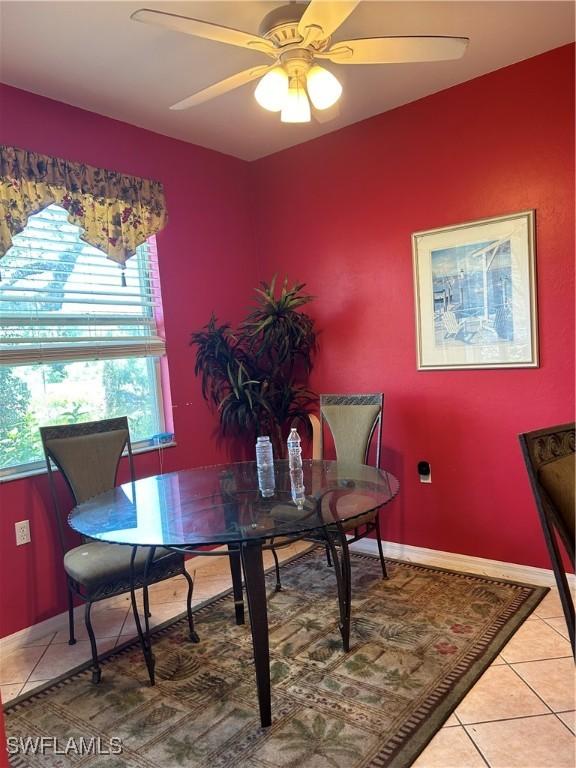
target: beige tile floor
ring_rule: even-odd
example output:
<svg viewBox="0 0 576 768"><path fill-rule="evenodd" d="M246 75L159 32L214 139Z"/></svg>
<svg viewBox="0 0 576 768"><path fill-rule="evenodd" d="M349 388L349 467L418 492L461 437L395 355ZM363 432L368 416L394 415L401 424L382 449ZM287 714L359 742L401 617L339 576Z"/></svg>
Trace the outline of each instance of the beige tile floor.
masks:
<svg viewBox="0 0 576 768"><path fill-rule="evenodd" d="M576 768L575 705L574 667L557 590L552 590L532 615L516 633L499 656L461 703L443 727L413 764L416 768ZM0 655L0 688L3 702L29 691L90 658L90 648L82 622L78 621L76 646L67 646L67 628L64 622L49 633L28 636L25 642ZM136 635L127 597L121 596L95 605L93 621L100 651L105 651ZM230 581L227 558L212 557L189 560L189 570L194 573L194 600L196 604L228 588ZM181 577L151 587L152 625L165 621L183 610L187 583ZM281 556L290 557L307 545L300 543L284 550ZM271 566L271 554L267 553L266 565Z"/></svg>

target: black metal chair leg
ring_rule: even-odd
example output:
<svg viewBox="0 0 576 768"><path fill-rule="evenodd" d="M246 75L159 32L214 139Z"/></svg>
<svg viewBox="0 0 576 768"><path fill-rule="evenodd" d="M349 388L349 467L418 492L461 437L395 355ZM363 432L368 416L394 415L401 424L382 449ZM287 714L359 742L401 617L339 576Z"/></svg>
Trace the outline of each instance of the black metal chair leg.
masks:
<svg viewBox="0 0 576 768"><path fill-rule="evenodd" d="M150 681L151 686L155 686L155 661L152 653L149 632L149 623L146 614L148 610L148 604L144 606L146 633L143 632L138 609L135 592L135 579L134 566L135 558L138 547L136 545L132 550L130 565L130 592L132 608L138 636L142 649ZM149 565L153 557L155 548L152 547L147 559L144 571L143 582L146 583Z"/></svg>
<svg viewBox="0 0 576 768"><path fill-rule="evenodd" d="M194 623L192 609L193 581L190 575L184 566L183 574L188 584L186 605L189 628L189 635L191 642L198 643L200 639L194 627Z"/></svg>
<svg viewBox="0 0 576 768"><path fill-rule="evenodd" d="M282 589L280 574L279 560L275 549L272 545L271 549L275 564L276 581L275 590L277 592L281 591Z"/></svg>
<svg viewBox="0 0 576 768"><path fill-rule="evenodd" d="M75 635L74 614L74 610L73 595L72 591L69 585L67 586L68 606L69 635L68 645L74 645L76 642Z"/></svg>
<svg viewBox="0 0 576 768"><path fill-rule="evenodd" d="M330 548L328 544L326 543L325 547L326 553L327 565L332 568L332 561L331 557Z"/></svg>
<svg viewBox="0 0 576 768"><path fill-rule="evenodd" d="M147 606L145 612L147 618L150 618L152 615L150 610L149 609L149 600L148 585L144 585L143 588L143 601L146 606Z"/></svg>
<svg viewBox="0 0 576 768"><path fill-rule="evenodd" d="M381 566L383 575L382 578L384 579L388 579L388 576L384 557L383 552L381 536L380 529L380 525L379 512L375 519L375 525L376 537L378 548Z"/></svg>
<svg viewBox="0 0 576 768"><path fill-rule="evenodd" d="M97 685L101 679L101 670L99 665L96 641L93 629L92 627L90 614L92 602L88 600L85 605L85 622L91 646L92 656L93 661L92 682Z"/></svg>
<svg viewBox="0 0 576 768"><path fill-rule="evenodd" d="M337 549L333 538L330 532L326 529L325 533L326 539L326 546L330 549L334 565L334 569L336 577L340 619L339 627L342 638L344 651L348 653L350 646L350 585L345 581L351 577L344 558L348 556L348 551L342 553L342 563L339 557ZM341 545L342 543L342 538L346 538L339 535Z"/></svg>
<svg viewBox="0 0 576 768"><path fill-rule="evenodd" d="M154 675L155 660L152 651L152 644L150 636L150 626L149 619L151 615L149 608L148 574L153 562L156 548L151 546L146 561L143 574L143 607L145 627L145 631L146 645L148 649L148 656L147 663L149 671L152 669L151 682Z"/></svg>
<svg viewBox="0 0 576 768"><path fill-rule="evenodd" d="M137 633L142 649L151 685L155 685L154 664L154 660L150 656L149 650L147 644L147 640L143 632L137 605L134 588L131 588L131 598L132 608L136 626Z"/></svg>
<svg viewBox="0 0 576 768"><path fill-rule="evenodd" d="M576 643L575 620L575 610L569 585L563 568L557 576L556 575L559 595L564 613L573 655L576 660Z"/></svg>
<svg viewBox="0 0 576 768"><path fill-rule="evenodd" d="M541 521L551 560L561 603L563 610L567 627L573 655L576 660L576 650L575 611L570 588L567 579L561 555L558 546L555 534L546 517L541 515Z"/></svg>
<svg viewBox="0 0 576 768"><path fill-rule="evenodd" d="M146 584L144 584L143 589L143 609L145 624L145 629L146 637L149 638L150 634L150 628L149 619L151 615L149 608L149 597L148 588Z"/></svg>

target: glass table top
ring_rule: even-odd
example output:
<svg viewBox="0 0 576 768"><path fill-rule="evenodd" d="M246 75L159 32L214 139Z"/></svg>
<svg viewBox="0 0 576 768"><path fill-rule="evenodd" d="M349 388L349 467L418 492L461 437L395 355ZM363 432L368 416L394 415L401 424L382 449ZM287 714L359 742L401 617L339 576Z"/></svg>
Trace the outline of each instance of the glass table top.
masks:
<svg viewBox="0 0 576 768"><path fill-rule="evenodd" d="M290 472L287 461L275 461L275 494L265 499L259 490L256 462L245 462L190 469L142 479L122 485L90 499L74 508L67 519L71 527L82 534L96 540L133 545L182 546L235 543L286 535L296 535L354 518L377 509L394 498L400 487L394 475L375 467L331 461L304 460L303 465L305 501L299 506L292 501Z"/></svg>

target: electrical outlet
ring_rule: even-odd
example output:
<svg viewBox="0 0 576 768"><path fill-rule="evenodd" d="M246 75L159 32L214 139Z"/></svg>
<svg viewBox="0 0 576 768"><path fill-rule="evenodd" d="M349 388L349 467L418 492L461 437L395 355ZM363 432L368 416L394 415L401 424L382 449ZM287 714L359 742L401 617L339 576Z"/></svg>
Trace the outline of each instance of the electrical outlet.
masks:
<svg viewBox="0 0 576 768"><path fill-rule="evenodd" d="M417 467L419 478L421 483L431 483L431 468L429 462L425 461L419 461Z"/></svg>
<svg viewBox="0 0 576 768"><path fill-rule="evenodd" d="M30 542L31 540L29 522L28 520L26 520L15 523L16 546L22 545Z"/></svg>

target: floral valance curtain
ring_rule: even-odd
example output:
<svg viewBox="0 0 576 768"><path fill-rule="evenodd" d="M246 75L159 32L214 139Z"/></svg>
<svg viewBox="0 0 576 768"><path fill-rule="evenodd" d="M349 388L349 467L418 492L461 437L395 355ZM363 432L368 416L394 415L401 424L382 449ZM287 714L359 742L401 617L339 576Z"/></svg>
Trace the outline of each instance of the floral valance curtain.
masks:
<svg viewBox="0 0 576 768"><path fill-rule="evenodd" d="M12 245L12 237L24 229L29 216L54 203L67 210L69 221L83 229L82 239L105 252L114 261L122 265L146 239L164 227L167 220L163 188L160 182L143 179L43 155L12 147L0 146L0 259Z"/></svg>

